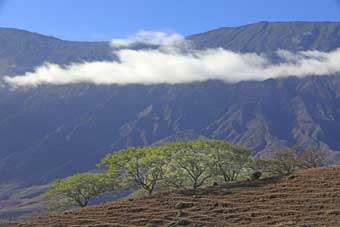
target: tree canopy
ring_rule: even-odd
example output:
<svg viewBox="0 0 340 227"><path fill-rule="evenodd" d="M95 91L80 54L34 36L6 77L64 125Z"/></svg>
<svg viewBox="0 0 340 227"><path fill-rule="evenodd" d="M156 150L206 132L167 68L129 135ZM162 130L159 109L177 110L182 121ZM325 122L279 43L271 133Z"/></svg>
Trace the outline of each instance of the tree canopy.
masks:
<svg viewBox="0 0 340 227"><path fill-rule="evenodd" d="M159 181L163 179L168 161L167 157L164 151L158 147L130 147L130 148L122 150L116 153L109 154L102 160L98 166L105 169L110 176L122 186L131 186L131 184L135 184L141 187L145 190L151 195L154 190L156 185Z"/></svg>
<svg viewBox="0 0 340 227"><path fill-rule="evenodd" d="M257 180L262 176L285 176L290 174L300 168L314 168L324 165L328 153L311 149L306 150L300 154L295 149L286 149L277 151L266 157L253 160L251 157L251 151L247 149L237 146L222 140L196 140L192 141L172 143L160 146L131 147L106 155L97 166L101 169L102 173L89 173L77 174L64 179L53 182L50 186L46 195L48 198L73 204L77 204L82 207L87 205L90 199L104 193L123 188L133 188L145 190L150 196L157 189L167 188L171 187L179 189L184 188L191 188L195 190L204 185L210 182L222 181L227 182L242 179L249 179Z"/></svg>
<svg viewBox="0 0 340 227"><path fill-rule="evenodd" d="M326 165L327 159L328 158L330 154L328 151L324 150L319 150L311 148L304 150L300 156L299 154L299 166L302 168L317 168Z"/></svg>
<svg viewBox="0 0 340 227"><path fill-rule="evenodd" d="M194 141L173 143L161 146L133 147L128 148L115 153L109 154L102 160L98 166L104 169L114 179L119 181L122 186L128 186L135 185L146 190L150 195L159 184L179 188L189 186L195 189L199 188L208 180L217 176L222 176L225 181L232 181L237 179L242 171L247 165L251 161L250 157L251 153L249 150L233 145L225 141L215 140L196 140Z"/></svg>
<svg viewBox="0 0 340 227"><path fill-rule="evenodd" d="M113 185L111 180L106 174L100 173L83 173L77 174L71 176L64 179L54 181L49 187L47 193L45 194L46 198L56 201L61 204L66 204L71 205L76 204L82 207L87 206L90 199L100 195L100 194L108 192L113 191Z"/></svg>

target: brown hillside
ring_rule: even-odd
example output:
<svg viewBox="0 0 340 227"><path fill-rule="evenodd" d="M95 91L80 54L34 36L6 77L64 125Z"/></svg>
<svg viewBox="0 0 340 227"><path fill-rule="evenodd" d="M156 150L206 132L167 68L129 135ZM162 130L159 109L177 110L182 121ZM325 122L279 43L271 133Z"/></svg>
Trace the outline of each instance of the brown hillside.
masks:
<svg viewBox="0 0 340 227"><path fill-rule="evenodd" d="M312 169L299 172L292 177L286 177L279 179L264 180L255 182L243 182L201 189L195 195L190 191L164 193L150 197L123 200L98 206L94 206L71 212L67 212L63 214L37 218L19 225L23 227L56 227L77 226L81 227L142 226L228 226L236 227L241 226L263 227L272 226L280 227L291 226L297 227L332 226L340 226L340 167L331 167L327 168Z"/></svg>

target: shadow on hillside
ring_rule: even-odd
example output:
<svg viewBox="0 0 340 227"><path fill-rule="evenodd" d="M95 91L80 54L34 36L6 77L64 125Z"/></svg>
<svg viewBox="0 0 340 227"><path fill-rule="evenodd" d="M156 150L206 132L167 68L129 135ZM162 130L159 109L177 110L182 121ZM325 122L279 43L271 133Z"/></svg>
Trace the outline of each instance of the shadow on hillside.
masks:
<svg viewBox="0 0 340 227"><path fill-rule="evenodd" d="M277 183L281 178L282 177L273 177L269 178L265 178L260 180L254 180L234 182L224 184L218 187L228 188L229 189L238 188L242 188L247 187L245 188L252 187L261 187L265 185Z"/></svg>
<svg viewBox="0 0 340 227"><path fill-rule="evenodd" d="M246 181L242 181L226 183L220 185L214 186L209 186L204 188L196 189L198 190L190 189L189 189L177 191L178 194L186 196L195 195L209 195L207 194L216 195L222 195L231 194L231 193L230 189L245 188L253 188L262 187L269 184L273 184L278 182L281 178L279 177L273 177L271 178L265 178L265 179L250 181L252 180Z"/></svg>

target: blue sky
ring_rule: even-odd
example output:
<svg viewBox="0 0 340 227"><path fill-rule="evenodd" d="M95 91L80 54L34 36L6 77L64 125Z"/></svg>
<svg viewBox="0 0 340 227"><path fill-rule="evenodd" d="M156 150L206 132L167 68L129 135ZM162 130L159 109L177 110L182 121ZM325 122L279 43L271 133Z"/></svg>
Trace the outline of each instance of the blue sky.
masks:
<svg viewBox="0 0 340 227"><path fill-rule="evenodd" d="M0 27L11 27L24 29L69 40L109 40L113 38L125 37L140 30L151 30L175 32L185 35L201 32L224 26L234 26L263 21L340 21L340 0L170 0L44 0L0 0Z"/></svg>

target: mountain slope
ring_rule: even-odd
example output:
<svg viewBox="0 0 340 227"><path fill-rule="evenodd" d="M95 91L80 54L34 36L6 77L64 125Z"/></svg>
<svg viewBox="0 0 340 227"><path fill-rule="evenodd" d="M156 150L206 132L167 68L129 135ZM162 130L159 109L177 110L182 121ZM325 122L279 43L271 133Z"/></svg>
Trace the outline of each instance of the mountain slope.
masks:
<svg viewBox="0 0 340 227"><path fill-rule="evenodd" d="M332 167L332 168L312 169L299 172L292 178L285 177L280 179L264 180L253 182L249 181L199 189L196 194L192 191L169 192L149 197L123 200L98 206L90 207L57 215L52 215L29 221L18 226L24 227L75 226L173 226L209 226L258 227L309 226L318 227L339 226L340 222L339 197L339 186L340 167ZM182 203L188 208L179 208Z"/></svg>
<svg viewBox="0 0 340 227"><path fill-rule="evenodd" d="M310 78L301 79L292 78L259 82L243 82L235 84L226 84L215 81L183 85L129 86L102 86L84 85L46 86L34 89L13 91L0 87L0 131L4 139L0 141L0 169L4 174L0 178L6 181L18 179L28 182L47 182L56 177L91 168L108 151L119 149L128 145L144 145L154 143L167 137L189 130L198 135L229 140L248 147L256 152L267 151L278 147L299 144L307 146L325 147L337 151L340 147L337 131L339 114L339 81L337 77ZM296 51L303 49L329 50L340 46L340 23L309 23L303 22L281 23L269 23L264 22L235 28L224 28L188 37L200 48L222 47L240 51L249 51L272 52L280 48ZM76 61L95 60L107 60L113 57L107 43L70 42L14 29L0 29L0 42L4 47L0 59L14 59L16 67L12 70L9 63L0 69L7 72L31 70L45 61L64 64ZM301 40L308 32L309 40ZM31 166L36 166L33 170L27 171ZM296 42L298 36L301 42Z"/></svg>
<svg viewBox="0 0 340 227"><path fill-rule="evenodd" d="M163 84L159 85L98 86L86 84L55 86L43 86L32 89L11 90L7 87L0 86L0 182L19 184L23 187L39 184L45 184L56 178L67 176L74 173L93 169L98 161L107 153L132 145L136 146L161 143L176 140L183 135L187 138L199 138L203 137L225 139L253 150L255 155L261 155L286 146L300 145L307 147L325 148L335 151L340 150L340 135L338 131L340 124L340 79L337 75L320 77L292 78L261 81L248 81L232 84L215 81L188 84L170 85ZM327 51L340 47L340 23L318 23L295 22L291 23L260 23L234 28L224 28L188 37L198 48L208 48L221 47L243 52L263 52L270 55L280 47L292 51L312 49ZM0 29L0 75L23 73L36 67L46 61L61 64L76 62L98 60L113 60L109 42L70 42L14 29Z"/></svg>
<svg viewBox="0 0 340 227"><path fill-rule="evenodd" d="M340 136L337 132L340 123L340 77L311 77L303 79L292 78L259 82L243 82L235 84L227 84L216 81L179 85L146 86L140 85L122 86L108 86L80 85L68 87L62 86L43 87L30 91L18 91L10 96L1 112L0 132L3 136L0 142L0 147L7 147L1 153L0 169L3 174L0 178L5 181L16 179L29 182L46 183L55 178L67 176L74 172L85 171L92 168L106 153L131 145L148 145L173 135L190 130L200 136L212 138L225 139L252 149L255 154L297 144L307 147L311 146L336 150L340 148ZM11 141L21 141L15 144Z"/></svg>

